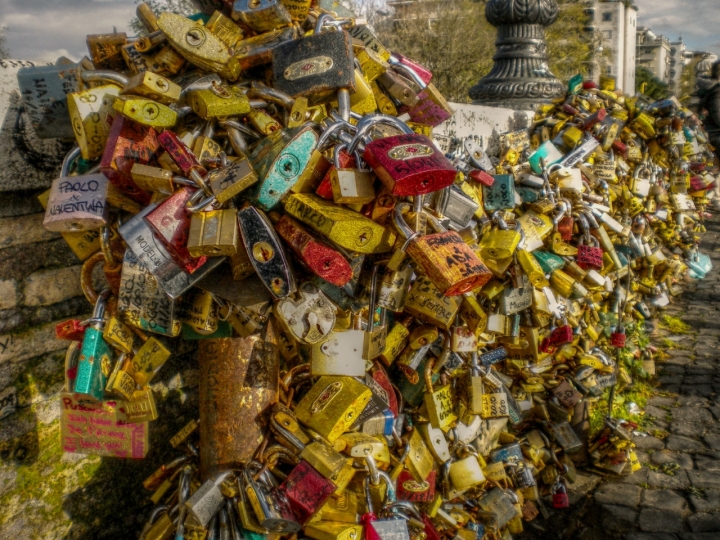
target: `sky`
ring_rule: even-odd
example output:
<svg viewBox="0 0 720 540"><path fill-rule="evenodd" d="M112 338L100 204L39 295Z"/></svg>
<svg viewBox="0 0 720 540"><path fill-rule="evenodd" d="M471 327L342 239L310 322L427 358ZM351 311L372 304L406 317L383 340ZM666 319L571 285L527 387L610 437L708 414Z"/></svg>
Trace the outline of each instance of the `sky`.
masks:
<svg viewBox="0 0 720 540"><path fill-rule="evenodd" d="M7 45L12 59L54 61L62 54L76 60L86 54L85 34L113 32L113 25L120 31L132 32L128 29L128 22L134 17L135 0L0 0L0 26L6 27ZM639 25L649 27L657 34L662 34L674 41L681 35L690 50L710 51L720 55L720 0L635 0L638 7Z"/></svg>

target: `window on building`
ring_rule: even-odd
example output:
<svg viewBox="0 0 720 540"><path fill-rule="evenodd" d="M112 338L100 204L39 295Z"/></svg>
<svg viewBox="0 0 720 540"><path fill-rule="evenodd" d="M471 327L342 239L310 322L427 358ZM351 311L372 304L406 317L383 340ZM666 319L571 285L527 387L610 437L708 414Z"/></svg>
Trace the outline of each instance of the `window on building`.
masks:
<svg viewBox="0 0 720 540"><path fill-rule="evenodd" d="M611 75L612 73L612 66L608 65L606 68L606 71L608 75Z"/></svg>
<svg viewBox="0 0 720 540"><path fill-rule="evenodd" d="M607 39L612 39L612 30L606 30L602 32L604 38Z"/></svg>
<svg viewBox="0 0 720 540"><path fill-rule="evenodd" d="M602 15L602 21L612 21L612 12L604 12Z"/></svg>

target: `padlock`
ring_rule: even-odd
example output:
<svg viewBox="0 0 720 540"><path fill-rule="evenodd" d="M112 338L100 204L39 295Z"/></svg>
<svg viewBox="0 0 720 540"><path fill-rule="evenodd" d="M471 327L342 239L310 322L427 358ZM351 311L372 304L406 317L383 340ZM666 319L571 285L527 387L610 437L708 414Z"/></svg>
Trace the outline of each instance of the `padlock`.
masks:
<svg viewBox="0 0 720 540"><path fill-rule="evenodd" d="M295 292L296 288L296 283L285 254L284 250L270 221L262 211L249 205L238 212L238 220L243 242L251 263L264 284L273 297L278 299L286 297Z"/></svg>
<svg viewBox="0 0 720 540"><path fill-rule="evenodd" d="M179 266L189 273L193 273L206 262L206 258L201 252L199 258L195 258L189 251L189 247L195 248L198 242L202 247L202 236L195 235L192 247L187 244L190 231L191 217L186 207L196 191L190 188L184 187L174 192L171 196L149 212L144 217L145 222L151 227L155 237L162 242L165 248Z"/></svg>
<svg viewBox="0 0 720 540"><path fill-rule="evenodd" d="M29 118L35 134L40 138L53 138L70 139L74 136L73 125L70 121L67 94L80 91L79 64L70 63L47 66L32 65L19 68L17 76L19 89L21 94L25 111Z"/></svg>
<svg viewBox="0 0 720 540"><path fill-rule="evenodd" d="M479 245L480 256L484 259L503 259L512 257L520 242L521 238L521 232L515 229L510 229L503 219L497 213L492 217L497 223L499 228L485 233Z"/></svg>
<svg viewBox="0 0 720 540"><path fill-rule="evenodd" d="M335 483L324 477L305 460L301 460L288 476L273 493L276 498L286 500L301 526L307 523L324 504L336 489Z"/></svg>
<svg viewBox="0 0 720 540"><path fill-rule="evenodd" d="M339 92L347 95L349 109L349 92L355 92L355 83L352 48L350 35L342 29L326 32L322 31L323 24L330 16L325 14L318 17L313 35L283 44L274 49L272 55L274 86L294 97L304 96L308 98L311 105L329 101Z"/></svg>
<svg viewBox="0 0 720 540"><path fill-rule="evenodd" d="M330 180L332 187L333 199L336 203L351 204L366 204L372 202L375 198L375 191L373 185L375 179L374 175L370 170L348 169L341 167L339 159L339 153L346 145L337 145L334 150L335 158L334 168L330 172Z"/></svg>
<svg viewBox="0 0 720 540"><path fill-rule="evenodd" d="M192 214L187 237L187 248L190 255L200 260L205 256L215 257L220 256L233 256L241 249L239 235L237 209L231 209L197 212Z"/></svg>
<svg viewBox="0 0 720 540"><path fill-rule="evenodd" d="M586 270L593 269L598 270L602 269L603 265L602 256L603 252L599 245L599 241L588 233L581 238L576 257L578 266ZM588 242L593 245L587 245Z"/></svg>
<svg viewBox="0 0 720 540"><path fill-rule="evenodd" d="M323 353L327 355L331 349L335 355L339 353L328 344L335 322L335 314L330 301L318 288L311 283L305 283L298 289L300 298L296 301L289 298L283 298L276 306L275 313L283 328L288 330L293 339L303 344L324 346ZM331 374L327 373L313 373L316 374Z"/></svg>
<svg viewBox="0 0 720 540"><path fill-rule="evenodd" d="M232 51L221 39L203 26L203 24L169 12L163 12L157 19L158 26L166 36L167 40L179 54L195 65L209 71L218 73L223 78L233 81L238 78L240 71L240 65L237 57L233 56Z"/></svg>
<svg viewBox="0 0 720 540"><path fill-rule="evenodd" d="M298 420L322 435L330 442L338 438L354 421L370 400L372 392L367 386L349 377L322 376L298 404L295 410Z"/></svg>
<svg viewBox="0 0 720 540"><path fill-rule="evenodd" d="M484 483L486 479L481 467L477 453L472 450L464 449L465 456L454 459L450 464L449 471L449 477L455 494L461 494L466 491Z"/></svg>
<svg viewBox="0 0 720 540"><path fill-rule="evenodd" d="M68 170L64 166L60 178L53 181L46 209L43 225L47 230L58 232L74 232L99 229L107 224L109 207L107 202L108 180L103 174L94 174L79 176L68 176Z"/></svg>
<svg viewBox="0 0 720 540"><path fill-rule="evenodd" d="M434 390L432 380L432 370L435 362L431 360L427 362L424 371L424 377L426 388L426 392L424 399L431 425L436 428L446 431L457 418L453 411L453 394L450 386L446 385Z"/></svg>
<svg viewBox="0 0 720 540"><path fill-rule="evenodd" d="M390 251L395 240L395 234L387 228L380 225L356 212L341 207L310 194L292 194L283 202L285 210L288 214L306 224L336 244L352 252L367 253L378 253Z"/></svg>
<svg viewBox="0 0 720 540"><path fill-rule="evenodd" d="M244 491L257 519L260 526L276 533L286 533L291 534L300 530L302 525L297 521L288 503L271 491L272 487L266 478L268 473L267 470L256 482L247 466L244 472Z"/></svg>
<svg viewBox="0 0 720 540"><path fill-rule="evenodd" d="M102 402L107 379L110 372L111 363L114 355L110 347L103 337L104 320L106 305L110 295L110 290L105 290L98 297L89 325L85 330L77 366L77 374L75 378L73 391L83 398Z"/></svg>
<svg viewBox="0 0 720 540"><path fill-rule="evenodd" d="M296 128L281 130L274 133L262 140L253 150L249 157L250 161L260 180L253 193L252 199L262 210L271 210L299 179L309 162L318 141L317 133L309 126L301 126Z"/></svg>
<svg viewBox="0 0 720 540"><path fill-rule="evenodd" d="M394 221L398 229L407 240L401 249L407 252L422 269L439 290L446 296L452 296L461 294L482 286L490 280L491 274L470 248L462 240L458 233L444 230L437 220L429 215L429 221L437 230L436 234L420 236L409 228L402 215L403 210L410 206L406 203L397 204L394 213Z"/></svg>
<svg viewBox="0 0 720 540"><path fill-rule="evenodd" d="M117 96L121 88L113 83L71 93L67 95L68 110L75 136L83 158L87 160L95 159L102 156L110 129L110 126L103 122L99 114L103 103L103 97L107 94Z"/></svg>
<svg viewBox="0 0 720 540"><path fill-rule="evenodd" d="M405 134L377 139L366 145L362 158L370 165L375 173L394 196L421 195L443 189L454 182L456 172L454 167L439 151L432 141L427 137L413 133L404 124L399 126ZM364 120L358 126L358 134L363 126ZM384 121L383 115L377 115ZM365 119L373 119L372 115ZM396 120L392 125L398 125Z"/></svg>

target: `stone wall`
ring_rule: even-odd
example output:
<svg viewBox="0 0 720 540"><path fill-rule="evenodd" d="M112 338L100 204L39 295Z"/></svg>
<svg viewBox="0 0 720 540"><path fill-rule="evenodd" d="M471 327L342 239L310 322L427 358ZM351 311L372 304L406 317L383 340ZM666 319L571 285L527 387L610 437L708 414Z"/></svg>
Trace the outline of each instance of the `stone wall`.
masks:
<svg viewBox="0 0 720 540"><path fill-rule="evenodd" d="M143 479L174 454L167 440L197 412L196 373L188 344L160 372L153 387L161 417L150 429L151 449L147 460L131 461L64 453L60 445L60 409L58 396L64 384L64 357L68 342L55 339L54 324L72 317L86 319L93 310L80 289L80 272L82 264L59 234L46 231L42 225L44 212L37 198L59 173L62 156L72 144L51 140L38 140L27 126L15 80L17 70L28 62L0 61L0 170L0 538L37 539L71 538L75 539L136 538L152 506L141 484Z"/></svg>

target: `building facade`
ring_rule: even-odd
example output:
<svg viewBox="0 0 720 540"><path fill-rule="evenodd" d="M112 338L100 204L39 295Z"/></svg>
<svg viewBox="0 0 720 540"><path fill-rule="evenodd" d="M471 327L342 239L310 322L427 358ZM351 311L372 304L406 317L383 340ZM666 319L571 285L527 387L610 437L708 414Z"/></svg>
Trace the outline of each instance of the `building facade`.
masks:
<svg viewBox="0 0 720 540"><path fill-rule="evenodd" d="M669 89L677 96L680 89L681 78L685 66L691 63L694 54L688 50L681 36L678 40L670 43L669 83Z"/></svg>
<svg viewBox="0 0 720 540"><path fill-rule="evenodd" d="M602 37L602 48L610 54L602 54L603 62L601 62L601 51L597 51L592 73L596 80L602 75L614 77L617 87L625 93L631 95L635 93L636 42L637 7L627 0L594 0L589 5L587 11L592 21L586 30L593 32Z"/></svg>
<svg viewBox="0 0 720 540"><path fill-rule="evenodd" d="M639 67L643 67L651 71L656 78L666 83L670 84L671 76L670 72L671 56L671 44L669 39L661 35L656 35L650 29L643 27L637 28L637 49L636 62Z"/></svg>

